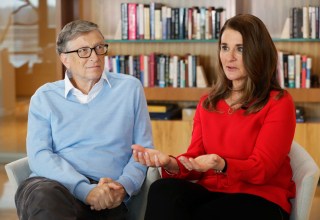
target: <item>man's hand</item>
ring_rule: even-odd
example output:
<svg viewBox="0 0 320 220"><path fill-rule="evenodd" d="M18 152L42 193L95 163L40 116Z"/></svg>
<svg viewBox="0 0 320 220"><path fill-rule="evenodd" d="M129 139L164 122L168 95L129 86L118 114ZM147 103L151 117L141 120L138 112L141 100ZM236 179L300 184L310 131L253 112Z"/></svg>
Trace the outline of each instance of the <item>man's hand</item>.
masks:
<svg viewBox="0 0 320 220"><path fill-rule="evenodd" d="M120 205L122 202L126 194L126 192L124 188L121 184L116 182L110 178L101 178L97 186L90 191L86 199L86 202L90 205L92 210L98 210L96 211L102 210L107 208L110 209L114 208Z"/></svg>

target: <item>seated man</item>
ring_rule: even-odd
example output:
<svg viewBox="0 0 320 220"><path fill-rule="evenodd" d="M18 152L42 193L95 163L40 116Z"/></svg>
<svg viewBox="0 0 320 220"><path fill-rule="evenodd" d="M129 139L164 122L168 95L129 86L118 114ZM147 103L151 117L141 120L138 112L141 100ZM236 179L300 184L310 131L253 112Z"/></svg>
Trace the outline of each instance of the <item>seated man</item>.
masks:
<svg viewBox="0 0 320 220"><path fill-rule="evenodd" d="M151 126L145 96L140 81L133 77L124 74L104 73L104 57L108 49L103 36L97 25L91 22L78 20L66 25L59 34L57 40L57 51L63 64L66 68L65 79L46 84L39 88L31 98L28 120L27 145L27 152L32 175L19 186L15 198L19 219L60 219L125 219L127 211L125 203L133 195L138 193L145 177L146 168L133 160L131 148L131 144L140 144L153 149Z"/></svg>

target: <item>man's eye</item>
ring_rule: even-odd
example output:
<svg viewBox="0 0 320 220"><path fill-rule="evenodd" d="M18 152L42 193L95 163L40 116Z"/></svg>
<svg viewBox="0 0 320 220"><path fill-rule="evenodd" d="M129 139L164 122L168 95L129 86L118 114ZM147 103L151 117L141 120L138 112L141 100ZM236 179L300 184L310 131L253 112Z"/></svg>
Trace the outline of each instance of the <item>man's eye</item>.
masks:
<svg viewBox="0 0 320 220"><path fill-rule="evenodd" d="M98 50L102 50L104 46L105 45L97 45L96 48Z"/></svg>
<svg viewBox="0 0 320 220"><path fill-rule="evenodd" d="M90 51L90 48L81 48L77 51L80 53L86 53Z"/></svg>

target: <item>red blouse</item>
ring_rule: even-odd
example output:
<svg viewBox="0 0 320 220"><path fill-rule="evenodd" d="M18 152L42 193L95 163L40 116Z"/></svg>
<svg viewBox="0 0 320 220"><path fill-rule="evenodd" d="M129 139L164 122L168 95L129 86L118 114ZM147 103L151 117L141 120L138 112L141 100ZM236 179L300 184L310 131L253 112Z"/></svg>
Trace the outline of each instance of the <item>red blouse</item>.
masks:
<svg viewBox="0 0 320 220"><path fill-rule="evenodd" d="M202 185L209 190L215 192L238 193L246 193L256 195L262 197L279 205L286 211L290 213L291 209L291 204L289 200L295 196L295 184L292 179L292 171L288 155L294 135L296 122L295 115L295 109L293 101L289 93L285 92L284 96L277 100L275 97L278 92L273 91L267 104L259 112L252 114L244 115L244 110L240 109L232 113L228 113L229 105L223 100L219 101L217 105L218 112L211 112L206 110L202 107L202 103L207 96L202 97L198 105L194 118L192 137L191 143L186 153L181 155L194 158L200 155L207 154L217 154L222 157L227 161L227 170L225 174L210 170L204 173L194 171L188 172L177 159L181 172L173 177L197 180L198 184ZM172 177L163 171L163 177Z"/></svg>

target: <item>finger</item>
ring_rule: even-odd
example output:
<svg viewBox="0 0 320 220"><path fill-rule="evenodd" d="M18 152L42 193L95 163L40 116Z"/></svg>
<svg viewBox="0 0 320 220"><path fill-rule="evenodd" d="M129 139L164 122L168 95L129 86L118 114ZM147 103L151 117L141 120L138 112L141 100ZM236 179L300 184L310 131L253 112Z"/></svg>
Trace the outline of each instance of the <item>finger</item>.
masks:
<svg viewBox="0 0 320 220"><path fill-rule="evenodd" d="M112 182L113 180L112 179L107 177L103 177L102 179L101 177L98 183L98 186L100 186L106 183Z"/></svg>
<svg viewBox="0 0 320 220"><path fill-rule="evenodd" d="M189 172L192 168L190 164L189 160L185 159L187 158L181 157L180 156L179 160L185 168L189 170Z"/></svg>
<svg viewBox="0 0 320 220"><path fill-rule="evenodd" d="M189 158L188 160L190 163L190 167L191 165L192 169L199 169L199 165L193 158Z"/></svg>
<svg viewBox="0 0 320 220"><path fill-rule="evenodd" d="M155 166L158 167L162 166L160 164L160 163L159 159L157 155L154 155Z"/></svg>
<svg viewBox="0 0 320 220"><path fill-rule="evenodd" d="M133 157L135 161L139 162L138 155L138 154L137 150L133 150Z"/></svg>
<svg viewBox="0 0 320 220"><path fill-rule="evenodd" d="M140 151L144 151L146 149L142 146L137 144L135 144L130 147L134 150Z"/></svg>
<svg viewBox="0 0 320 220"><path fill-rule="evenodd" d="M104 186L104 192L103 199L104 197L103 202L103 207L104 209L107 208L111 207L113 205L114 201L114 199L112 195L111 190L109 187L109 184L105 185Z"/></svg>
<svg viewBox="0 0 320 220"><path fill-rule="evenodd" d="M109 188L113 190L118 190L123 188L123 186L122 185L115 182L110 182L112 183L108 183Z"/></svg>
<svg viewBox="0 0 320 220"><path fill-rule="evenodd" d="M146 165L146 162L142 152L138 152L138 159L141 164Z"/></svg>
<svg viewBox="0 0 320 220"><path fill-rule="evenodd" d="M146 163L147 166L152 166L152 161L151 163L150 157L148 153L149 152L144 152L144 156Z"/></svg>

